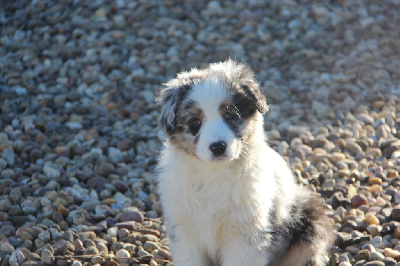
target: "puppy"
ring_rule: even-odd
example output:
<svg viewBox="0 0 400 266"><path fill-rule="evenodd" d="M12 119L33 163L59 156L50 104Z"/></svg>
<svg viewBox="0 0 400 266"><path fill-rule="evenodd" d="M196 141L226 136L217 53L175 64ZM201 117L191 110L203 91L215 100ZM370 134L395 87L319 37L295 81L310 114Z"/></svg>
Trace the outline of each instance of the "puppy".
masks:
<svg viewBox="0 0 400 266"><path fill-rule="evenodd" d="M328 259L327 254L333 235L327 219L322 201L297 185L291 172L285 161L267 144L263 126L263 114L267 111L268 107L251 70L244 65L228 59L224 63L211 64L207 69L201 70L196 69L178 74L176 78L168 82L160 93L158 101L161 105L160 126L166 134L165 146L160 157L158 168L158 189L164 211L172 256L176 265L198 266L209 265L235 266L274 265L325 265Z"/></svg>

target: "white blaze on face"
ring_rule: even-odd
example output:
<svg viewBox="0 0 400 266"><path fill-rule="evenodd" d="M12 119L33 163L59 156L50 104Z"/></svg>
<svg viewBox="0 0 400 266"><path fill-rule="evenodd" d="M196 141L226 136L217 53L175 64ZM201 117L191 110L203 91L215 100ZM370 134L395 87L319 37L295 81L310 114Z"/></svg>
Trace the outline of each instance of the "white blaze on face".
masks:
<svg viewBox="0 0 400 266"><path fill-rule="evenodd" d="M211 80L194 85L188 96L188 98L196 102L197 106L203 111L204 117L199 133L199 139L196 148L196 154L202 161L225 160L230 160L238 157L238 142L233 131L229 127L221 116L220 109L221 104L229 99L230 95L226 87L222 83L217 80L209 79ZM217 142L226 142L226 150L222 155L216 156L211 152L210 145Z"/></svg>

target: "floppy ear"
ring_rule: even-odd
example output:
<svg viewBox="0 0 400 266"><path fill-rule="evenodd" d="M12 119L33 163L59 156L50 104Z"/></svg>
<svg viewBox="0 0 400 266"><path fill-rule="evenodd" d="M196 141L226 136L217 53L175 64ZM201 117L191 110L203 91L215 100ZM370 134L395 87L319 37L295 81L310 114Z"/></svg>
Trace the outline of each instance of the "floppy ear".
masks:
<svg viewBox="0 0 400 266"><path fill-rule="evenodd" d="M266 99L264 95L260 90L258 84L255 82L251 82L251 84L246 85L242 87L246 94L247 95L256 103L257 110L262 114L265 114L268 110L268 105Z"/></svg>
<svg viewBox="0 0 400 266"><path fill-rule="evenodd" d="M174 133L175 128L175 121L176 113L182 100L190 88L190 85L174 86L170 86L166 85L169 86L160 91L157 102L161 107L161 111L159 119L159 127L164 130L168 134Z"/></svg>

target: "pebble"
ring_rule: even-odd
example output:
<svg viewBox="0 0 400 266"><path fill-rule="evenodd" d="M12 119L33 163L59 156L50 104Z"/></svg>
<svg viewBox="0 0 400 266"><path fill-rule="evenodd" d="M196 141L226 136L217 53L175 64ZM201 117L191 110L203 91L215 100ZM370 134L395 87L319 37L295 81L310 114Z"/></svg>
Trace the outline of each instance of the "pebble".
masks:
<svg viewBox="0 0 400 266"><path fill-rule="evenodd" d="M41 261L46 264L49 265L54 265L55 261L55 258L53 254L50 250L46 249L43 249L42 253L41 254Z"/></svg>
<svg viewBox="0 0 400 266"><path fill-rule="evenodd" d="M103 256L93 256L91 259L91 263L94 264L102 264L106 261L105 260Z"/></svg>
<svg viewBox="0 0 400 266"><path fill-rule="evenodd" d="M385 266L396 266L398 264L396 260L392 258L388 257L388 258L383 259L383 264L384 262Z"/></svg>
<svg viewBox="0 0 400 266"><path fill-rule="evenodd" d="M373 224L375 225L379 225L380 222L378 218L372 213L367 213L365 216L364 222L369 225Z"/></svg>
<svg viewBox="0 0 400 266"><path fill-rule="evenodd" d="M115 254L117 261L121 263L125 262L126 264L127 258L131 257L129 252L127 250L123 249L119 249Z"/></svg>
<svg viewBox="0 0 400 266"><path fill-rule="evenodd" d="M369 266L385 266L385 263L381 261L372 261L368 262L362 265Z"/></svg>
<svg viewBox="0 0 400 266"><path fill-rule="evenodd" d="M110 163L105 162L101 162L98 166L97 169L97 173L102 176L108 176L108 175L113 173L115 170L114 166Z"/></svg>
<svg viewBox="0 0 400 266"><path fill-rule="evenodd" d="M129 211L127 212L125 212L118 214L116 218L115 218L117 222L135 221L136 222L142 223L144 219L144 217L142 213L141 212Z"/></svg>
<svg viewBox="0 0 400 266"><path fill-rule="evenodd" d="M388 257L396 259L400 256L400 251L389 248L385 248L384 250L384 254L387 258Z"/></svg>
<svg viewBox="0 0 400 266"><path fill-rule="evenodd" d="M13 167L15 163L15 155L13 149L9 148L5 148L2 152L1 154L2 158L6 161L9 166Z"/></svg>
<svg viewBox="0 0 400 266"><path fill-rule="evenodd" d="M376 251L371 253L369 259L375 261L373 260L381 261L386 257L381 253Z"/></svg>
<svg viewBox="0 0 400 266"><path fill-rule="evenodd" d="M346 147L353 155L357 155L362 153L362 148L356 143L354 142L350 142L346 144Z"/></svg>
<svg viewBox="0 0 400 266"><path fill-rule="evenodd" d="M107 153L109 158L113 163L117 163L121 162L123 158L123 154L122 153L119 149L113 147L109 147L111 148L108 148L108 153Z"/></svg>
<svg viewBox="0 0 400 266"><path fill-rule="evenodd" d="M353 197L351 201L353 208L358 208L359 206L367 204L368 200L367 197L362 194L358 194Z"/></svg>
<svg viewBox="0 0 400 266"><path fill-rule="evenodd" d="M400 221L400 206L393 208L393 209L391 213L393 220L398 221Z"/></svg>
<svg viewBox="0 0 400 266"><path fill-rule="evenodd" d="M11 255L9 259L9 262L10 266L16 266L20 265L25 262L25 257L23 253L19 250L15 250Z"/></svg>
<svg viewBox="0 0 400 266"><path fill-rule="evenodd" d="M72 221L75 225L79 225L84 223L86 220L86 214L82 211L75 211L71 212L72 217Z"/></svg>
<svg viewBox="0 0 400 266"><path fill-rule="evenodd" d="M4 242L5 243L1 243L0 247L0 251L3 252L11 252L11 253L15 251L15 249L10 243Z"/></svg>

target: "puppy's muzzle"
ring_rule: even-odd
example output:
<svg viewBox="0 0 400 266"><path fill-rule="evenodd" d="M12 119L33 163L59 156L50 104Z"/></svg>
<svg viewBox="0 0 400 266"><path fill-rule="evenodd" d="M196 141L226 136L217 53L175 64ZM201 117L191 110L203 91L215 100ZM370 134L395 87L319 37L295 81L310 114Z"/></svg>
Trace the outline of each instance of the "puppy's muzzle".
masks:
<svg viewBox="0 0 400 266"><path fill-rule="evenodd" d="M210 145L209 148L214 156L220 156L225 153L226 147L226 142L224 141L217 141L219 142L215 142Z"/></svg>

